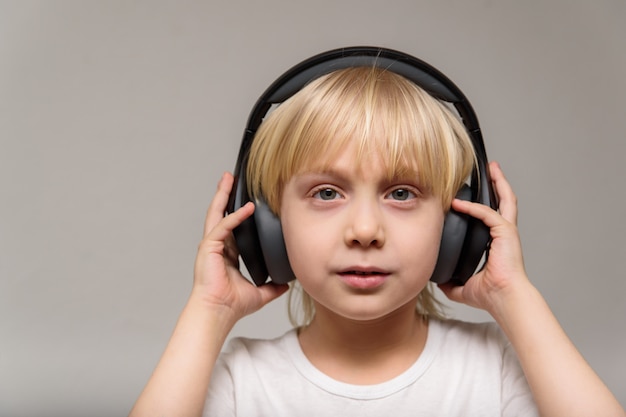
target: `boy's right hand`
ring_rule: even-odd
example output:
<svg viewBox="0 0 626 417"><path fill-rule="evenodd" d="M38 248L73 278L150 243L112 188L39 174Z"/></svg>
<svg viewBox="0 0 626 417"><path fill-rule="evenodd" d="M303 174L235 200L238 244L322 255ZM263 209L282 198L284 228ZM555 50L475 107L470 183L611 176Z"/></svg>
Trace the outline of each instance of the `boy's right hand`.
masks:
<svg viewBox="0 0 626 417"><path fill-rule="evenodd" d="M269 302L281 295L288 289L288 285L267 284L257 288L241 274L239 268L239 253L236 247L232 231L254 212L254 204L250 202L234 212L224 217L225 210L234 181L233 176L229 173L225 173L220 180L217 191L209 207L206 218L203 239L200 243L194 269L194 283L191 297L198 299L209 308L215 308L232 315L232 319L236 321L243 317L256 311Z"/></svg>

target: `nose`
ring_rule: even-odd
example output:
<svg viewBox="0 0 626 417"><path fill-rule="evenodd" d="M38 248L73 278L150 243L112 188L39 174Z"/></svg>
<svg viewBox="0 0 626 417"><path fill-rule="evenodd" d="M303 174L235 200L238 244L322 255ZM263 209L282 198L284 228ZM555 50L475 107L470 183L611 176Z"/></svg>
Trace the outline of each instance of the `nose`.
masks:
<svg viewBox="0 0 626 417"><path fill-rule="evenodd" d="M385 242L385 236L381 209L377 204L360 202L358 203L355 202L353 209L349 211L345 236L346 244L350 246L373 247L382 247Z"/></svg>

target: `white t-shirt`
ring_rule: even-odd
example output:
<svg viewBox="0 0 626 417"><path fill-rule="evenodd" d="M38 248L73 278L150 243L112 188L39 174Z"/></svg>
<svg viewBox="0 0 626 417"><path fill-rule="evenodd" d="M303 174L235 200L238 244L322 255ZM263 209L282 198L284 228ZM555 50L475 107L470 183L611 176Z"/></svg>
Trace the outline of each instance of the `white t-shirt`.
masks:
<svg viewBox="0 0 626 417"><path fill-rule="evenodd" d="M354 385L337 381L322 373L311 364L301 350L295 329L274 340L258 340L239 338L231 340L215 366L203 415L212 417L241 416L321 416L358 417L377 416L393 417L414 416L538 416L527 382L512 347L495 323L469 323L451 320L442 321L430 319L427 340L420 357L409 369L389 381L372 385Z"/></svg>

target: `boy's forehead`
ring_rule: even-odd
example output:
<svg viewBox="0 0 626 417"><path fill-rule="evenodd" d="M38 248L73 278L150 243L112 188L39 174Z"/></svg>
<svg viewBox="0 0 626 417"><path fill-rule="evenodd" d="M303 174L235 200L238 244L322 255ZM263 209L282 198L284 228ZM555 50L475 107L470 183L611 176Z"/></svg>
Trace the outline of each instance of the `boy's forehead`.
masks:
<svg viewBox="0 0 626 417"><path fill-rule="evenodd" d="M387 178L414 178L418 176L418 169L415 163L411 164L404 160L396 161L392 155L380 149L361 150L354 146L348 146L334 152L327 152L315 155L310 153L294 174L296 175L312 173L325 174L335 174L343 172L355 172L361 175L365 175L373 171L377 171Z"/></svg>

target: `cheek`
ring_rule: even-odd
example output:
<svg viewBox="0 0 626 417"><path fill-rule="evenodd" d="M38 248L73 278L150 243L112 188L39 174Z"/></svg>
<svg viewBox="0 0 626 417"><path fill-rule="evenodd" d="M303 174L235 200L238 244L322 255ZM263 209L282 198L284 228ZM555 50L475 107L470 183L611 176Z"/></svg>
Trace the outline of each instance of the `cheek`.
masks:
<svg viewBox="0 0 626 417"><path fill-rule="evenodd" d="M290 265L294 273L299 280L307 276L317 276L325 271L329 261L334 258L334 254L338 249L337 245L341 242L333 231L337 229L338 226L329 220L321 222L317 219L301 215L287 216L281 220L283 235Z"/></svg>
<svg viewBox="0 0 626 417"><path fill-rule="evenodd" d="M402 256L404 261L420 269L433 270L438 257L441 240L443 224L443 215L439 216L435 214L426 221L415 222L411 228L401 224L397 226L396 231L399 238L393 242L394 248L398 256Z"/></svg>
<svg viewBox="0 0 626 417"><path fill-rule="evenodd" d="M311 257L309 256L318 244L315 234L315 230L310 230L306 226L306 222L300 217L286 215L281 220L282 230L289 261L293 271L297 276L307 261L310 261Z"/></svg>

